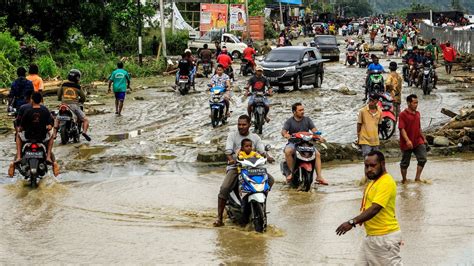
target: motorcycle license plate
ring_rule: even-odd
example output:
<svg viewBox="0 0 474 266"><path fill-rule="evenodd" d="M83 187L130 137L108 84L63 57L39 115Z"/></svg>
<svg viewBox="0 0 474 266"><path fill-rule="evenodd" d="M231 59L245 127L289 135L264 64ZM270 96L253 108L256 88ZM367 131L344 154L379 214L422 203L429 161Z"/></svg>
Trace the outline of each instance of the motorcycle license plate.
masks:
<svg viewBox="0 0 474 266"><path fill-rule="evenodd" d="M29 151L25 152L25 158L36 158L40 159L43 158L43 152L39 151L41 152L34 152Z"/></svg>
<svg viewBox="0 0 474 266"><path fill-rule="evenodd" d="M254 168L246 170L248 171L249 175L256 176L265 175L267 173L266 170L267 169L259 168Z"/></svg>
<svg viewBox="0 0 474 266"><path fill-rule="evenodd" d="M426 75L430 74L429 73L429 70L425 70L424 73Z"/></svg>
<svg viewBox="0 0 474 266"><path fill-rule="evenodd" d="M72 119L68 116L57 116L57 119L60 121L69 121Z"/></svg>
<svg viewBox="0 0 474 266"><path fill-rule="evenodd" d="M180 79L179 82L182 83L188 83L188 80L186 79Z"/></svg>

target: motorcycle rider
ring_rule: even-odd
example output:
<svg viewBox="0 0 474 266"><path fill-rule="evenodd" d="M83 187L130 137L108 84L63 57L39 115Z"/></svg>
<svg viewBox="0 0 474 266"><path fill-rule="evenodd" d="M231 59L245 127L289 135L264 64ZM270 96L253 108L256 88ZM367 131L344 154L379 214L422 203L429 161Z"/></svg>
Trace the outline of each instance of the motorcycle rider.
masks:
<svg viewBox="0 0 474 266"><path fill-rule="evenodd" d="M425 53L424 58L423 56L422 63L423 67L432 67L433 79L433 89L437 89L436 85L438 80L438 77L435 70L436 66L434 60L432 59L433 57L430 51L431 50L426 50ZM418 78L419 82L420 83L423 79L423 71L420 71Z"/></svg>
<svg viewBox="0 0 474 266"><path fill-rule="evenodd" d="M270 155L266 153L265 148L261 139L257 134L250 132L251 121L249 116L245 115L241 115L238 119L237 127L239 131L234 131L230 132L227 138L225 152L227 157L228 163L226 170L226 176L220 188L220 191L218 195L218 212L216 221L212 224L216 227L224 226L223 219L223 214L227 200L231 192L238 183L238 172L236 164L236 156L241 148L242 139L250 139L252 142L258 153L266 157L268 162L271 163L275 161ZM268 173L268 183L271 189L274 183L274 178Z"/></svg>
<svg viewBox="0 0 474 266"><path fill-rule="evenodd" d="M371 74L372 74L375 72L386 72L381 64L379 64L379 58L375 55L374 54L370 57L372 57L372 63L368 66L366 79L365 84L365 98L362 100L365 101L367 100L368 89L369 91L370 86L369 82L370 80L369 78Z"/></svg>
<svg viewBox="0 0 474 266"><path fill-rule="evenodd" d="M273 92L269 82L267 78L263 74L263 69L261 66L257 66L255 75L250 78L245 88L245 96L249 96L249 93L262 91L267 94L271 96ZM247 110L249 117L252 117L255 96L251 95L249 99L248 104ZM268 116L270 107L269 106L269 102L267 97L264 97L265 111L265 119L267 123L271 120Z"/></svg>
<svg viewBox="0 0 474 266"><path fill-rule="evenodd" d="M76 69L71 69L67 77L68 81L62 84L57 94L58 96L58 100L64 104L68 105L70 109L82 123L82 134L84 138L88 141L92 140L87 134L89 123L88 119L82 110L80 106L85 102L86 96L79 83L81 76L81 72ZM56 131L59 125L57 120L57 122L55 125Z"/></svg>
<svg viewBox="0 0 474 266"><path fill-rule="evenodd" d="M243 58L247 60L250 64L252 68L253 71L255 71L255 63L254 58L256 54L256 52L254 48L253 49L253 45L250 41L247 45L247 48L244 49L243 54Z"/></svg>
<svg viewBox="0 0 474 266"><path fill-rule="evenodd" d="M10 108L16 109L18 111L22 105L28 103L26 96L31 95L34 89L32 82L26 79L26 69L23 67L19 67L17 70L17 74L18 78L12 83L10 91L8 97L8 113L10 110Z"/></svg>
<svg viewBox="0 0 474 266"><path fill-rule="evenodd" d="M284 138L289 139L291 138L292 134L300 132L306 132L310 131L314 133L319 132L310 118L304 116L304 107L302 103L296 102L298 103L293 104L292 107L293 116L286 121L281 132L281 134ZM295 144L288 142L286 145L284 150L286 162L291 173L286 177L287 182L291 182L293 169L295 165ZM316 178L315 183L323 185L328 185L328 182L322 177L321 170L321 157L320 153L316 149ZM321 137L321 141L324 142L324 138Z"/></svg>
<svg viewBox="0 0 474 266"><path fill-rule="evenodd" d="M56 177L59 173L59 166L56 161L53 160L52 149L54 141L54 137L50 133L54 123L51 113L45 106L41 104L43 98L40 92L34 92L31 98L31 104L25 105L24 112L17 123L18 127L18 133L16 136L16 157L14 162L10 163L8 173L10 177L13 177L15 169L15 165L21 161L23 144L29 141L40 141L47 147L46 162L53 165L53 173Z"/></svg>
<svg viewBox="0 0 474 266"><path fill-rule="evenodd" d="M219 64L224 67L224 71L227 71L227 73L232 73L232 63L233 61L231 56L229 54L228 56L227 48L224 46L222 49L221 53L217 58L217 64Z"/></svg>
<svg viewBox="0 0 474 266"><path fill-rule="evenodd" d="M355 42L352 38L346 47L347 52L346 53L346 57L344 65L347 65L348 56L348 52L352 52L356 51L357 47L355 44ZM357 51L355 55L356 60L357 62Z"/></svg>
<svg viewBox="0 0 474 266"><path fill-rule="evenodd" d="M178 84L179 79L180 75L184 75L189 76L189 79L192 85L194 82L194 75L196 71L195 62L195 58L194 58L190 49L186 49L182 55L181 59L178 63L178 70L176 74L176 78L175 83Z"/></svg>
<svg viewBox="0 0 474 266"><path fill-rule="evenodd" d="M231 88L230 77L226 74L224 72L224 67L220 64L218 64L216 70L216 74L212 76L211 81L211 86L212 88L216 86L224 87L226 91L224 95L224 99L226 108L226 117L229 117L230 103L230 94Z"/></svg>
<svg viewBox="0 0 474 266"><path fill-rule="evenodd" d="M197 63L196 68L198 68L200 63L209 63L212 70L213 66L212 57L212 53L210 49L208 49L208 44L204 44L203 47L203 48L199 53L199 59Z"/></svg>
<svg viewBox="0 0 474 266"><path fill-rule="evenodd" d="M405 61L405 63L402 68L402 72L404 75L404 76L409 73L410 61L416 62L415 61L416 54L414 52L412 47L408 47L407 49L407 53L401 58Z"/></svg>

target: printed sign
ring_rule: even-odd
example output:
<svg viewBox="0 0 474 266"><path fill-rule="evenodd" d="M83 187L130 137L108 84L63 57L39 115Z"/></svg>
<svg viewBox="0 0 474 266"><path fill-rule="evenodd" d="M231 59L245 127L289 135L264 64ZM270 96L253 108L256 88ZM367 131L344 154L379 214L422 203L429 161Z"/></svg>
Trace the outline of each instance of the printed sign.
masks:
<svg viewBox="0 0 474 266"><path fill-rule="evenodd" d="M230 7L230 30L237 31L245 31L246 29L247 22L246 11L245 5L239 4L231 4Z"/></svg>
<svg viewBox="0 0 474 266"><path fill-rule="evenodd" d="M215 29L222 29L226 30L227 26L228 14L228 4L213 4L201 3L200 31L205 32Z"/></svg>

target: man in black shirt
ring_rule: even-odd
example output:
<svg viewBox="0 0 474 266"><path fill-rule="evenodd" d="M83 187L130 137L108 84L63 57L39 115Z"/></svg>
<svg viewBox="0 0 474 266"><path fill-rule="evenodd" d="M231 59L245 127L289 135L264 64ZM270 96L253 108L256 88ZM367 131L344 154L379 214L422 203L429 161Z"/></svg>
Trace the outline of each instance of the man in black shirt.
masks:
<svg viewBox="0 0 474 266"><path fill-rule="evenodd" d="M263 69L261 66L257 66L255 75L250 78L245 88L246 90L245 94L247 96L251 93L259 92L268 93L268 95L272 95L272 88L267 78L263 76ZM251 95L248 102L248 107L247 109L249 117L253 117L251 115L253 111L254 100L255 96ZM264 97L265 111L265 119L267 123L271 120L268 118L269 108L269 103L268 98Z"/></svg>
<svg viewBox="0 0 474 266"><path fill-rule="evenodd" d="M15 162L10 164L9 175L13 177L15 164L21 161L21 151L24 142L33 141L44 143L47 145L46 161L51 164L53 164L53 171L55 176L57 176L59 172L59 167L56 162L53 162L52 157L52 148L54 141L54 137L50 136L49 132L53 127L54 122L51 114L47 108L41 104L43 98L41 93L37 92L32 95L31 106L25 105L24 112L18 122L18 133L16 139L17 152Z"/></svg>
<svg viewBox="0 0 474 266"><path fill-rule="evenodd" d="M24 104L28 103L29 99L26 98L31 95L34 90L32 82L26 79L26 69L23 67L18 67L17 72L18 78L12 83L11 88L9 95L9 102L8 106L10 106L18 110Z"/></svg>

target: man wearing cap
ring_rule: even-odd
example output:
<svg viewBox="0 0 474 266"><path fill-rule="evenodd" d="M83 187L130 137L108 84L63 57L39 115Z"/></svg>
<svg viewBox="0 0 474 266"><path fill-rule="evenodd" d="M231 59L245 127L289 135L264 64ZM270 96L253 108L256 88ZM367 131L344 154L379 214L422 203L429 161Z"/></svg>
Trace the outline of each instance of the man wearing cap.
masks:
<svg viewBox="0 0 474 266"><path fill-rule="evenodd" d="M357 128L358 143L360 146L364 157L370 152L375 150L379 150L379 146L380 144L379 140L378 127L382 120L382 112L378 106L378 96L375 94L369 94L369 102L365 106L361 108L358 115Z"/></svg>
<svg viewBox="0 0 474 266"><path fill-rule="evenodd" d="M269 95L272 95L272 88L268 80L263 75L263 69L261 66L257 66L255 75L250 78L245 88L246 89L245 94L247 96L251 93L261 92L266 93ZM251 115L253 111L254 98L256 97L252 94L249 99L248 103L248 107L247 109L249 117L253 117ZM269 110L269 102L267 97L264 97L265 111L265 119L268 123L270 120L268 116Z"/></svg>

